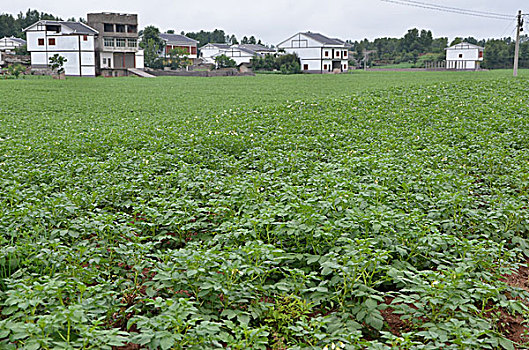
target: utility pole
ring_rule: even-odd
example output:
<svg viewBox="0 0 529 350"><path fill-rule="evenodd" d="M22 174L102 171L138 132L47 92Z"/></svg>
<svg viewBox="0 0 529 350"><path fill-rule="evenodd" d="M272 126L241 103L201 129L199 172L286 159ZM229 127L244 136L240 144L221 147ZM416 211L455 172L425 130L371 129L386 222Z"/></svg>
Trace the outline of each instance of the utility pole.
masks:
<svg viewBox="0 0 529 350"><path fill-rule="evenodd" d="M516 42L515 46L514 65L514 69L513 73L514 77L518 76L519 57L520 37L520 33L523 29L523 21L522 12L521 9L518 13L517 20L517 27Z"/></svg>

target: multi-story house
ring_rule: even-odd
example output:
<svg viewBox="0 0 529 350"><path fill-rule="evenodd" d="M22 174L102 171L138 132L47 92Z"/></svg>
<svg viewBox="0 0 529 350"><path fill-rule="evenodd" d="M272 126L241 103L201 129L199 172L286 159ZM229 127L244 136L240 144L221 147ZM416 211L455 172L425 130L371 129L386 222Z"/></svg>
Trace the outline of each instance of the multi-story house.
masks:
<svg viewBox="0 0 529 350"><path fill-rule="evenodd" d="M143 69L143 56L138 47L138 16L134 14L102 13L91 13L87 15L88 25L97 30L99 34L95 41L96 61L96 71L98 75L109 76L125 76L129 75L129 69Z"/></svg>
<svg viewBox="0 0 529 350"><path fill-rule="evenodd" d="M446 69L463 70L476 70L480 69L480 65L484 58L484 48L482 47L465 42L463 42L445 49L446 51Z"/></svg>
<svg viewBox="0 0 529 350"><path fill-rule="evenodd" d="M25 29L27 40L27 49L31 56L31 65L33 70L48 69L50 62L50 58L56 54L63 56L66 60L64 67L66 75L73 76L95 76L96 72L95 52L94 48L95 38L97 31L84 23L77 22L59 21L42 20L37 22Z"/></svg>
<svg viewBox="0 0 529 350"><path fill-rule="evenodd" d="M295 53L300 58L302 71L311 73L346 72L349 68L349 64L348 49L346 43L340 39L330 38L322 34L310 32L301 32L290 37L277 45L278 49L283 50L287 53Z"/></svg>

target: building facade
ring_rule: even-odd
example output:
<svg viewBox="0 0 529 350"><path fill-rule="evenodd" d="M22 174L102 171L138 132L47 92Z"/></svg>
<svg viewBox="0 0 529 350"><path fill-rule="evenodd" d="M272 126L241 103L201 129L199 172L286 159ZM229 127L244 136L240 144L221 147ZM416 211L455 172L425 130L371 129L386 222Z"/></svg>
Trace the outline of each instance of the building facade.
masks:
<svg viewBox="0 0 529 350"><path fill-rule="evenodd" d="M27 44L26 40L20 38L12 37L5 37L1 39L0 40L0 51L10 53L14 52L16 48L21 47Z"/></svg>
<svg viewBox="0 0 529 350"><path fill-rule="evenodd" d="M330 38L319 33L307 32L301 32L290 37L277 45L278 49L283 50L287 53L292 54L296 54L300 59L302 71L312 73L346 72L349 68L349 60L348 49L345 43L339 39Z"/></svg>
<svg viewBox="0 0 529 350"><path fill-rule="evenodd" d="M50 58L56 54L63 56L66 60L64 67L66 76L96 76L95 48L95 36L98 34L96 30L85 24L78 22L54 21L42 20L32 25L25 29L27 40L27 49L31 56L31 66L33 70L44 70L49 68Z"/></svg>
<svg viewBox="0 0 529 350"><path fill-rule="evenodd" d="M214 64L215 63L214 56L215 56L221 53L221 51L229 50L230 49L230 45L229 44L221 43L208 43L200 48L200 57L203 59L204 63L210 64Z"/></svg>
<svg viewBox="0 0 529 350"><path fill-rule="evenodd" d="M164 33L160 34L160 38L166 43L163 50L163 57L168 58L170 55L170 51L174 49L182 49L187 53L187 57L194 60L198 59L198 41L187 37L188 36L177 34L170 34Z"/></svg>
<svg viewBox="0 0 529 350"><path fill-rule="evenodd" d="M481 62L483 62L484 56L484 48L482 47L465 42L446 48L446 69L455 70L476 70L480 69Z"/></svg>
<svg viewBox="0 0 529 350"><path fill-rule="evenodd" d="M226 49L220 50L218 53L211 57L214 63L216 57L221 56L219 55L224 55L232 59L236 64L238 66L242 64L250 64L252 58L257 56L262 57L263 55L259 53L249 49L242 47L238 45L233 45Z"/></svg>
<svg viewBox="0 0 529 350"><path fill-rule="evenodd" d="M125 76L129 75L129 69L144 69L143 65L142 54L138 48L138 16L134 14L102 13L91 13L87 15L88 25L99 32L95 42L96 70L97 75L110 76Z"/></svg>

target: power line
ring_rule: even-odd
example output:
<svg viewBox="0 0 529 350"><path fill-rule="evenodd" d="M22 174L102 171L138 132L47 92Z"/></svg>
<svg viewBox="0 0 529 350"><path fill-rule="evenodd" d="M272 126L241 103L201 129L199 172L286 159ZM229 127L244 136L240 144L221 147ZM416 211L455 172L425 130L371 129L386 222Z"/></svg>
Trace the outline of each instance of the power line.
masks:
<svg viewBox="0 0 529 350"><path fill-rule="evenodd" d="M455 8L453 9L437 7L434 5L426 5L415 3L405 2L405 0L379 0L384 2L397 4L406 6L422 8L427 9L434 10L442 12L454 13L464 15L501 20L506 20L511 21L515 16L506 17L502 17L505 15L496 16L498 15L490 15L474 12L470 10L458 9Z"/></svg>
<svg viewBox="0 0 529 350"><path fill-rule="evenodd" d="M440 9L452 10L471 13L486 15L489 15L497 17L505 17L510 19L514 17L514 16L507 14L503 14L486 11L471 10L460 8L441 5L428 3L414 0L400 0L398 1L409 3L417 4L422 5L439 8Z"/></svg>
<svg viewBox="0 0 529 350"><path fill-rule="evenodd" d="M512 20L514 21L509 22L508 26L505 29L500 37L500 38L504 38L504 35L508 32L510 28L514 28L509 36L513 36L512 35L516 29L516 21L517 19Z"/></svg>

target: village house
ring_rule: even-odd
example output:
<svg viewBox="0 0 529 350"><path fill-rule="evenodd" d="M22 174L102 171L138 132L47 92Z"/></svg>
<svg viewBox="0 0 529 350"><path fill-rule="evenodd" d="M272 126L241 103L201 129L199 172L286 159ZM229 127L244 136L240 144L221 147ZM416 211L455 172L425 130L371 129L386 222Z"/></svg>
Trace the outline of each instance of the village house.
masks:
<svg viewBox="0 0 529 350"><path fill-rule="evenodd" d="M249 49L245 48L240 45L231 45L228 49L220 50L220 52L211 57L214 61L216 57L221 56L219 55L224 55L230 58L235 61L236 65L239 66L243 64L249 64L254 57L262 57L263 55L259 53Z"/></svg>
<svg viewBox="0 0 529 350"><path fill-rule="evenodd" d="M1 39L0 40L0 51L3 52L12 53L16 50L15 49L23 46L27 44L26 40L20 38L12 37L5 37Z"/></svg>
<svg viewBox="0 0 529 350"><path fill-rule="evenodd" d="M41 20L37 22L25 29L27 40L27 49L31 56L31 64L32 70L44 70L48 69L50 63L49 59L56 54L63 56L67 60L64 66L65 74L71 76L95 76L96 72L94 42L97 31L86 24L78 22L58 21Z"/></svg>
<svg viewBox="0 0 529 350"><path fill-rule="evenodd" d="M138 16L134 14L104 13L89 13L87 17L88 24L100 33L95 41L96 71L97 75L110 76L126 76L144 68L143 50L138 50Z"/></svg>
<svg viewBox="0 0 529 350"><path fill-rule="evenodd" d="M278 49L283 50L289 54L296 53L300 59L302 71L313 73L342 72L346 72L349 68L349 60L348 49L344 41L326 36L318 33L308 32L302 32L294 35L277 45Z"/></svg>
<svg viewBox="0 0 529 350"><path fill-rule="evenodd" d="M200 48L200 57L203 59L204 63L210 64L214 64L215 63L214 58L214 56L219 55L221 51L230 49L230 45L229 44L221 43L208 43Z"/></svg>
<svg viewBox="0 0 529 350"><path fill-rule="evenodd" d="M166 43L163 50L163 57L170 57L170 51L174 49L182 49L187 53L187 57L195 61L198 57L198 41L187 37L187 36L179 34L172 34L164 33L160 34L160 38Z"/></svg>
<svg viewBox="0 0 529 350"><path fill-rule="evenodd" d="M463 42L445 49L446 51L446 68L454 70L476 70L480 69L480 65L484 58L484 48L476 45L465 42Z"/></svg>

